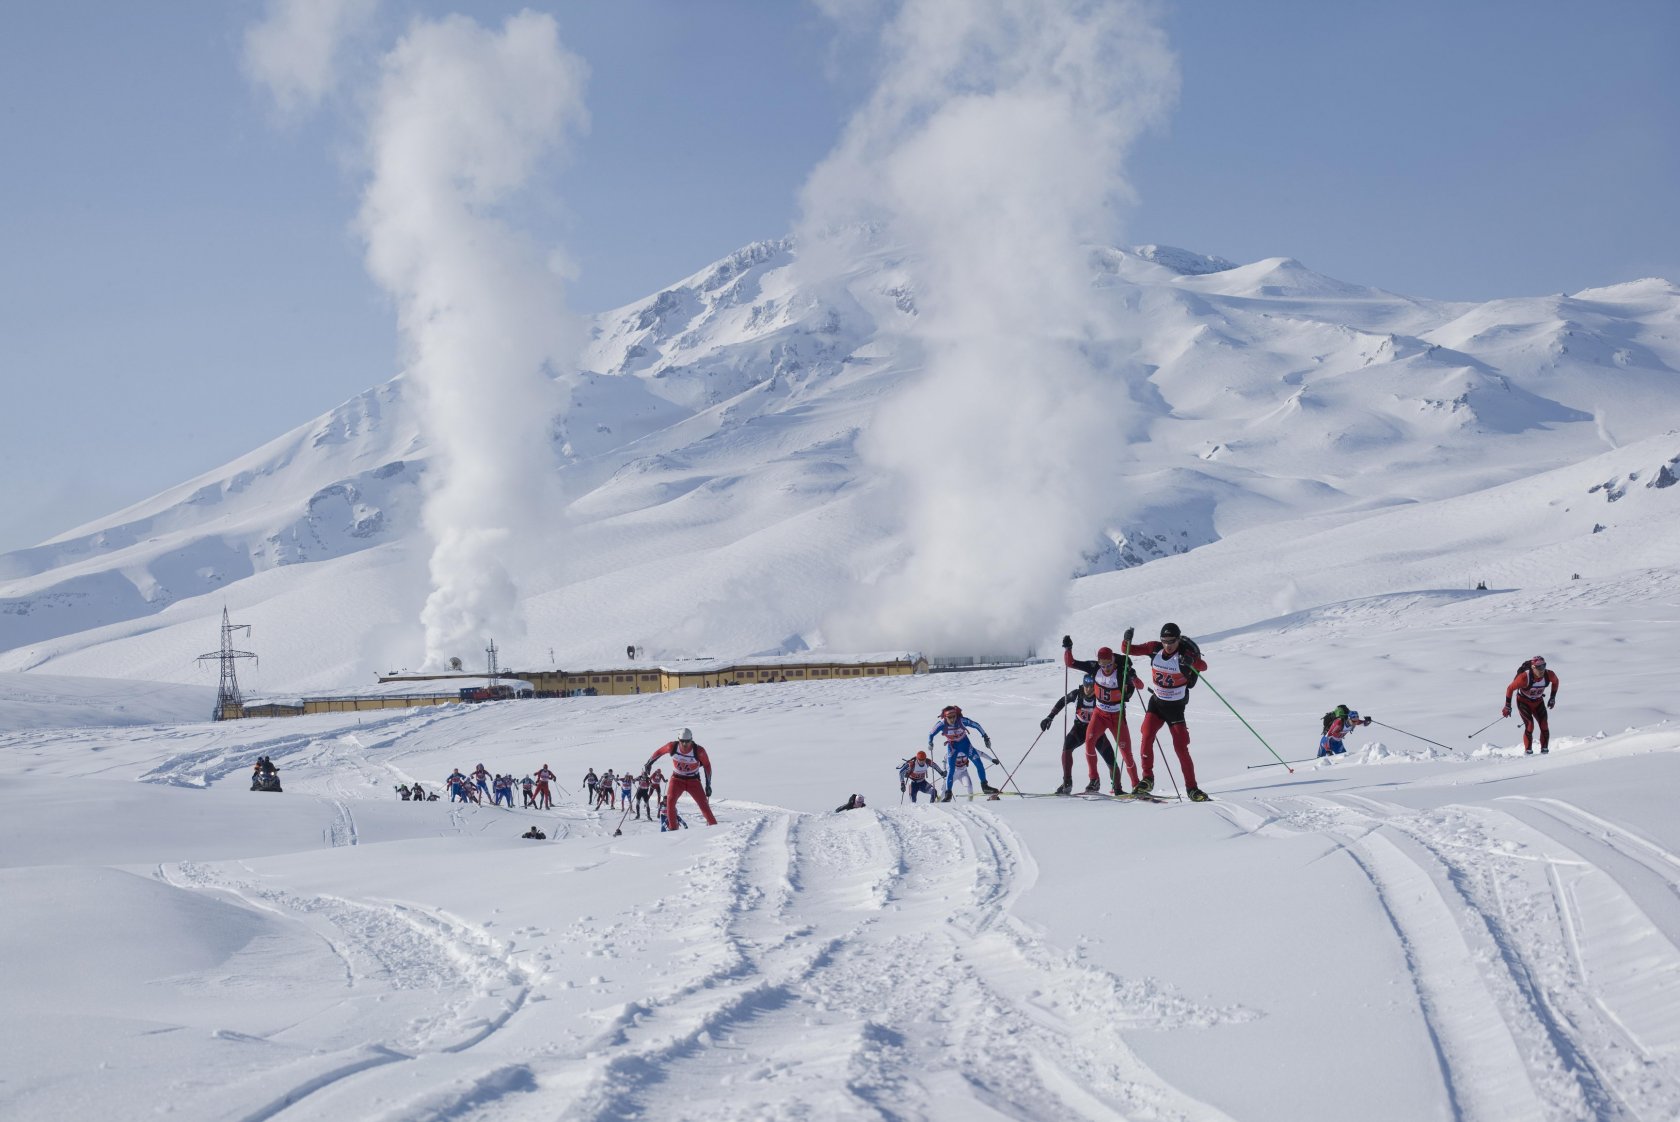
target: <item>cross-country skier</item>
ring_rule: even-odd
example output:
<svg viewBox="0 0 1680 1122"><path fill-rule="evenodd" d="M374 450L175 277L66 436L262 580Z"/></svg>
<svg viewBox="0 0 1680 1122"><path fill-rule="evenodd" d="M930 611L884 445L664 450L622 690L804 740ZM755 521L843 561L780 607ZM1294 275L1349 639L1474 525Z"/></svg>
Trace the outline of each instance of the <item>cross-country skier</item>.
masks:
<svg viewBox="0 0 1680 1122"><path fill-rule="evenodd" d="M655 768L652 772L650 776L656 798L662 802L665 796L664 792L666 780L662 768Z"/></svg>
<svg viewBox="0 0 1680 1122"><path fill-rule="evenodd" d="M1108 767L1113 793L1122 793L1119 770L1106 737L1111 734L1119 746L1128 779L1133 788L1139 783L1128 726L1124 719L1124 705L1141 685L1128 656L1117 660L1111 647L1100 647L1095 661L1073 659L1071 636L1063 636L1064 664L1085 673L1081 688L1059 700L1041 724L1041 731L1047 731L1056 713L1069 704L1074 705L1076 719L1064 741L1062 756L1063 782L1057 793L1070 794L1072 785L1072 748L1079 743L1084 743L1089 780L1085 790L1093 793L1101 788L1096 758L1100 754ZM1129 645L1131 632L1128 628L1124 638Z"/></svg>
<svg viewBox="0 0 1680 1122"><path fill-rule="evenodd" d="M610 768L601 774L598 792L597 805L616 809L616 775Z"/></svg>
<svg viewBox="0 0 1680 1122"><path fill-rule="evenodd" d="M629 807L633 796L633 789L636 777L628 769L619 776L619 794L624 806Z"/></svg>
<svg viewBox="0 0 1680 1122"><path fill-rule="evenodd" d="M597 791L600 780L594 769L589 768L582 782L588 796L587 805L594 806L597 802Z"/></svg>
<svg viewBox="0 0 1680 1122"><path fill-rule="evenodd" d="M1518 712L1524 725L1523 740L1525 754L1532 754L1532 738L1534 726L1537 722L1540 730L1540 753L1549 754L1549 729L1548 710L1554 708L1559 687L1559 680L1555 672L1550 671L1543 656L1536 655L1518 668L1517 675L1507 687L1502 715L1508 718L1511 714L1512 695L1516 695ZM1550 698L1545 698L1549 686Z"/></svg>
<svg viewBox="0 0 1680 1122"><path fill-rule="evenodd" d="M449 792L449 799L451 803L458 799L463 802L470 801L466 792L468 781L466 776L457 767L446 779L446 786Z"/></svg>
<svg viewBox="0 0 1680 1122"><path fill-rule="evenodd" d="M494 775L493 780L493 805L498 805L504 802L508 809L513 809L513 803L512 790L514 785L511 775Z"/></svg>
<svg viewBox="0 0 1680 1122"><path fill-rule="evenodd" d="M491 798L492 794L488 782L492 775L481 762L470 776L474 779L478 794L482 798Z"/></svg>
<svg viewBox="0 0 1680 1122"><path fill-rule="evenodd" d="M545 762L535 775L536 782L533 794L533 804L540 809L552 809L553 804L549 783L557 781L557 777Z"/></svg>
<svg viewBox="0 0 1680 1122"><path fill-rule="evenodd" d="M676 830L680 821L676 810L677 798L686 793L696 803L709 826L717 824L708 802L711 792L712 765L705 749L694 742L691 730L684 727L676 739L660 747L644 764L643 772L651 772L653 766L661 757L669 756L673 764L673 774L670 780L665 805L666 830Z"/></svg>
<svg viewBox="0 0 1680 1122"><path fill-rule="evenodd" d="M918 751L915 756L901 762L898 771L900 782L901 793L908 789L912 803L916 802L920 793L926 793L931 803L937 800L937 795L931 781L928 777L930 771L939 774L942 778L945 773L937 764L931 760L927 751Z"/></svg>
<svg viewBox="0 0 1680 1122"><path fill-rule="evenodd" d="M523 799L523 806L527 808L534 807L536 803L534 793L536 781L528 774L520 781L520 785Z"/></svg>
<svg viewBox="0 0 1680 1122"><path fill-rule="evenodd" d="M1209 797L1197 785L1189 749L1190 739L1185 719L1188 691L1195 684L1196 676L1207 668L1195 643L1183 637L1178 624L1169 622L1162 625L1159 642L1148 642L1128 647L1131 653L1149 657L1152 692L1140 730L1142 777L1133 792L1148 795L1153 787L1154 740L1164 724L1168 729L1185 778L1187 796L1194 802L1208 801Z"/></svg>
<svg viewBox="0 0 1680 1122"><path fill-rule="evenodd" d="M972 729L980 733L989 754L991 750L991 739L978 722L964 716L959 706L951 705L942 710L940 718L928 736L928 748L932 748L935 739L942 736L946 741L947 757L943 801L949 802L952 797L953 773L958 755L966 755L978 770L982 790L989 795L999 792L987 782L983 759L969 738L967 729ZM1001 762L993 755L992 762L1001 766Z"/></svg>
<svg viewBox="0 0 1680 1122"><path fill-rule="evenodd" d="M1373 722L1371 717L1363 717L1357 712L1344 705L1338 705L1334 710L1325 714L1323 719L1321 740L1317 754L1319 758L1336 755L1345 754L1344 738L1354 727L1368 726Z"/></svg>
<svg viewBox="0 0 1680 1122"><path fill-rule="evenodd" d="M635 798L634 815L639 821L643 816L645 810L648 821L653 821L653 813L650 801L653 791L652 779L649 773L643 772L635 779Z"/></svg>

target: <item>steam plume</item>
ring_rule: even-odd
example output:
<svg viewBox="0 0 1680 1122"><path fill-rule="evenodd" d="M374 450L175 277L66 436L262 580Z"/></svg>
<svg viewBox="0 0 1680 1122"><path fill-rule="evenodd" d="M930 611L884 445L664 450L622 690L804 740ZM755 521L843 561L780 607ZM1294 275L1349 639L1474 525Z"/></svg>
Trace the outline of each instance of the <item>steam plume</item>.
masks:
<svg viewBox="0 0 1680 1122"><path fill-rule="evenodd" d="M554 470L548 428L558 409L550 376L554 363L572 358L578 337L564 308L561 278L497 217L497 208L528 183L540 162L586 121L582 98L585 65L562 47L553 19L526 11L509 19L498 34L460 16L415 23L385 59L370 126L372 173L359 214L370 273L395 297L408 358L407 377L418 393L423 423L434 445L423 524L433 539L432 590L423 611L427 666L441 666L451 654L472 655L485 636L523 633L517 610L518 530L552 510L541 499Z"/></svg>
<svg viewBox="0 0 1680 1122"><path fill-rule="evenodd" d="M914 384L882 407L859 452L898 481L909 551L901 567L879 581L827 629L841 644L917 646L946 651L1021 650L1040 637L1060 613L1077 553L1099 532L1120 483L1113 468L1126 431L1116 421L1130 405L1122 382L1104 373L1096 343L1114 338L1112 317L1093 289L1090 248L1112 240L1124 155L1140 131L1162 117L1176 90L1175 63L1145 6L1120 0L902 0L881 35L882 76L835 149L813 173L803 191L802 252L820 270L824 239L835 230L869 222L906 250L917 277L918 318L912 331L926 367ZM818 0L829 14L843 14L844 0Z"/></svg>
<svg viewBox="0 0 1680 1122"><path fill-rule="evenodd" d="M314 108L337 87L340 73L339 59L344 43L371 22L380 0L269 0L263 20L246 31L243 62L252 81L267 89L282 112L291 113Z"/></svg>

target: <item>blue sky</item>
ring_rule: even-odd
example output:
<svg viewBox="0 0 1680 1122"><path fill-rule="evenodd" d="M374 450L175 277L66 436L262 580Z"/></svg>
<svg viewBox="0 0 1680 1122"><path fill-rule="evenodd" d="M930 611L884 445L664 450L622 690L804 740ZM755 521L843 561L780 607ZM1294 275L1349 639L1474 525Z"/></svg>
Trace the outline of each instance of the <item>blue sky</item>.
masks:
<svg viewBox="0 0 1680 1122"><path fill-rule="evenodd" d="M359 194L355 98L287 124L241 71L242 36L262 5L196 0L150 5L65 1L0 8L0 381L7 399L0 426L0 550L26 546L220 465L396 372L391 307L365 273L351 224ZM1183 88L1169 127L1137 146L1126 241L1171 243L1241 261L1286 254L1339 278L1422 296L1468 299L1565 291L1656 273L1680 280L1680 4L1657 0L1584 6L1557 2L1251 4L1234 2L1164 5L1164 22L1180 62ZM458 10L490 23L525 5L554 11L567 46L590 62L590 130L527 216L534 237L566 246L578 269L572 304L587 312L634 300L749 241L787 232L800 185L869 85L866 65L811 6L791 0L614 0L610 3L386 3L379 26L352 65L366 68L412 14Z"/></svg>

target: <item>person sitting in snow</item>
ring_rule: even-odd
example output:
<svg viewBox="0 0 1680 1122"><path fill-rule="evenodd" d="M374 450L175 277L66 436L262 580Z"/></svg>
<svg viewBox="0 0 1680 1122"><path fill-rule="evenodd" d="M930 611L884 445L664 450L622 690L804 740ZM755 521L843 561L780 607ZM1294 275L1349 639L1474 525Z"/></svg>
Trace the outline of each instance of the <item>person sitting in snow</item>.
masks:
<svg viewBox="0 0 1680 1122"><path fill-rule="evenodd" d="M848 799L845 803L835 809L837 813L856 809L864 808L866 804L863 795L854 793Z"/></svg>
<svg viewBox="0 0 1680 1122"><path fill-rule="evenodd" d="M525 833L521 835L521 838L535 840L546 840L546 834L533 824Z"/></svg>

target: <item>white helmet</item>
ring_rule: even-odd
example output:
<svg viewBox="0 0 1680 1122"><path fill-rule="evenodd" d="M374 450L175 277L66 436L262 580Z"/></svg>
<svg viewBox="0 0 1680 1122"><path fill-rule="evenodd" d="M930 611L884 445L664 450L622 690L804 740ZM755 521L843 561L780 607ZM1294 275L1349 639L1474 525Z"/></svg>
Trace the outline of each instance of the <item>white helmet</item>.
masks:
<svg viewBox="0 0 1680 1122"><path fill-rule="evenodd" d="M693 735L691 729L685 727L680 730L677 739L680 741L693 741Z"/></svg>

